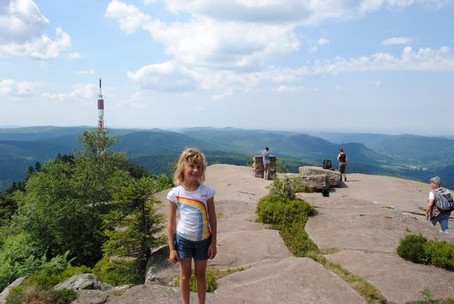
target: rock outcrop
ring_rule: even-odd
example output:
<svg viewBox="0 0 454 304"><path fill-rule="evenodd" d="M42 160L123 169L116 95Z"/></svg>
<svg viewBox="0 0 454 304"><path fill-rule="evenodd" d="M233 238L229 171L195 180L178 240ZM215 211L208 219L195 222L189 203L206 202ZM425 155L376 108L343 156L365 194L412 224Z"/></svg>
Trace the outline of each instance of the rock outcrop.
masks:
<svg viewBox="0 0 454 304"><path fill-rule="evenodd" d="M102 282L97 279L96 276L90 273L75 275L62 282L54 287L56 289L68 289L77 291L78 290L100 290L104 291L112 289L112 286L108 284Z"/></svg>
<svg viewBox="0 0 454 304"><path fill-rule="evenodd" d="M17 279L4 289L0 294L0 304L5 304L6 302L6 300L12 288L16 287L22 284L23 282L27 277L22 277Z"/></svg>
<svg viewBox="0 0 454 304"><path fill-rule="evenodd" d="M432 266L415 264L400 258L395 252L401 238L410 233L420 233L429 239L439 239L454 243L454 234L443 234L438 232L438 228L428 224L419 208L426 203L429 189L427 184L390 177L359 174L349 174L349 181L331 189L331 196L327 198L315 193L299 193L298 197L307 201L320 212L317 216L309 218L306 228L308 235L326 254L327 259L369 282L382 293L389 303L401 304L425 299L421 291L429 290L435 299L454 298L454 273ZM233 270L231 274L219 280L216 292L207 294L207 304L239 304L348 303L368 303L349 284L311 259L295 257L290 254L278 232L254 220L257 201L267 193L272 182L252 177L250 167L226 165L212 165L207 168L207 182L216 188L215 202L218 219L218 254L215 259L209 261L209 267L221 270ZM157 251L146 284L129 287L115 291L78 290L79 298L71 304L123 304L128 303L181 304L178 288L156 284L177 274L166 274L166 270L158 265L171 265L176 270L179 266L168 263L165 246ZM191 303L197 303L197 293L191 293ZM157 195L164 201L166 192ZM451 230L454 224L450 221Z"/></svg>
<svg viewBox="0 0 454 304"><path fill-rule="evenodd" d="M165 245L152 253L150 258L147 263L146 273L145 284L150 285L154 284L168 286L172 286L179 272L178 264L173 264L168 261L169 253L169 246Z"/></svg>
<svg viewBox="0 0 454 304"><path fill-rule="evenodd" d="M327 189L331 187L337 187L341 182L341 172L329 169L324 169L320 167L312 166L304 166L299 168L299 173L305 184L311 189L315 191L321 191Z"/></svg>

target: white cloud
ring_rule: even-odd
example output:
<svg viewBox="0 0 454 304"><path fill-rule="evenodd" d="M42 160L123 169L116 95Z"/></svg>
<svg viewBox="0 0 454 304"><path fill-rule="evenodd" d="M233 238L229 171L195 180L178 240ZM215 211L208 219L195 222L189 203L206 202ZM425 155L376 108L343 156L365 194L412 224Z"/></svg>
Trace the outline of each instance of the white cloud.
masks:
<svg viewBox="0 0 454 304"><path fill-rule="evenodd" d="M70 52L69 57L74 60L78 60L82 58L82 55L80 53L76 52Z"/></svg>
<svg viewBox="0 0 454 304"><path fill-rule="evenodd" d="M405 47L400 58L388 53L377 53L370 56L364 56L356 58L337 58L333 60L328 60L324 62L318 62L311 68L311 74L337 74L343 72L350 72L405 71L454 71L454 50L447 47L443 47L438 49L422 48L415 51L410 47Z"/></svg>
<svg viewBox="0 0 454 304"><path fill-rule="evenodd" d="M168 0L165 5L169 11L178 14L188 14L192 16L204 16L219 20L226 21L268 23L294 23L310 15L310 11L304 1L296 0L277 1L273 0L254 1L250 0L222 1L198 0L192 1L178 0Z"/></svg>
<svg viewBox="0 0 454 304"><path fill-rule="evenodd" d="M175 20L170 21L153 18L150 12L142 12L136 7L117 0L111 0L105 15L118 21L121 29L129 34L140 28L147 31L155 41L163 45L167 54L171 59L166 62L147 65L128 73L128 78L142 88L157 90L181 92L190 92L196 89L211 90L214 97L226 96L236 93L249 93L254 89L261 90L261 86L272 89L269 85L276 84L274 89L282 92L302 89L301 79L310 75L334 75L341 73L405 70L436 71L452 71L454 63L453 50L448 48L411 50L406 48L400 56L389 53L379 53L353 58L338 57L330 60L320 61L309 61L303 66L273 66L271 62L289 55L297 54L301 46L301 32L306 27L328 19L341 19L350 18L381 9L392 8L401 8L417 4L437 6L446 1L426 0L414 0L312 1L289 0L285 1L268 0L264 1L241 0L231 1L189 0L169 0L165 2L167 9L174 14ZM392 37L382 41L382 45L407 45L411 43L411 39L407 37ZM323 37L314 42L312 51L316 51L318 47L330 45L330 41Z"/></svg>
<svg viewBox="0 0 454 304"><path fill-rule="evenodd" d="M193 72L186 68L182 68L173 62L170 61L159 64L145 66L136 71L127 73L128 78L132 81L136 83L141 87L145 89L168 91L186 92L194 90L198 85Z"/></svg>
<svg viewBox="0 0 454 304"><path fill-rule="evenodd" d="M0 28L2 29L0 32L0 42L15 43L23 43L34 39L42 33L49 24L49 20L41 14L36 4L30 0L2 0L0 3Z"/></svg>
<svg viewBox="0 0 454 304"><path fill-rule="evenodd" d="M406 37L393 37L383 40L382 43L384 45L407 45L411 44L412 40L410 38Z"/></svg>
<svg viewBox="0 0 454 304"><path fill-rule="evenodd" d="M317 44L321 46L323 45L327 45L329 44L329 40L325 38L320 38L317 42Z"/></svg>
<svg viewBox="0 0 454 304"><path fill-rule="evenodd" d="M179 62L186 65L210 67L214 69L231 70L255 70L262 64L264 59L272 56L289 54L299 47L298 41L292 29L284 26L276 26L248 24L244 24L233 22L220 22L205 17L195 18L190 22L186 23L175 22L171 24L155 23L144 26L151 34L155 40L162 42L166 47L166 51Z"/></svg>
<svg viewBox="0 0 454 304"><path fill-rule="evenodd" d="M74 71L75 74L88 75L93 75L95 71L94 69L91 69L87 70L78 70Z"/></svg>
<svg viewBox="0 0 454 304"><path fill-rule="evenodd" d="M61 29L57 27L56 32L56 38L57 39L53 40L48 37L43 35L40 37L31 41L20 44L12 42L4 44L0 46L0 51L6 54L14 56L26 57L30 57L34 59L45 60L57 58L61 52L69 48L71 44L71 40L70 36Z"/></svg>
<svg viewBox="0 0 454 304"><path fill-rule="evenodd" d="M130 33L134 32L142 26L149 18L146 14L142 13L138 8L132 5L127 4L118 0L114 0L109 3L106 11L105 16L109 18L115 19L119 21L120 27L124 32Z"/></svg>
<svg viewBox="0 0 454 304"><path fill-rule="evenodd" d="M158 20L153 20L133 6L114 0L108 6L106 16L118 20L121 29L129 33L133 32L141 26L149 32L155 40L161 42L165 47L167 53L173 57L175 61L185 65L210 67L216 69L241 70L255 70L260 66L264 58L275 55L283 55L295 51L299 45L292 27L284 25L279 26L263 24L259 27L256 23L222 22L207 16L194 16L186 22L176 21L172 23L165 23Z"/></svg>
<svg viewBox="0 0 454 304"><path fill-rule="evenodd" d="M0 32L0 52L10 56L29 57L34 59L45 60L57 58L61 52L67 49L71 46L71 38L62 28L56 28L56 37L54 40L45 35L44 32L50 21L41 14L35 3L31 0L9 0L0 2L0 28L3 28Z"/></svg>
<svg viewBox="0 0 454 304"><path fill-rule="evenodd" d="M36 84L31 82L20 81L20 82L10 79L6 79L1 81L0 82L0 94L3 95L8 96L23 97L30 96L33 94L33 90L36 86Z"/></svg>
<svg viewBox="0 0 454 304"><path fill-rule="evenodd" d="M302 86L295 86L281 85L276 88L277 93L278 92L283 93L293 93L307 91L308 89Z"/></svg>
<svg viewBox="0 0 454 304"><path fill-rule="evenodd" d="M46 99L62 101L73 100L83 100L92 99L97 93L98 87L93 84L76 84L73 89L69 92L65 93L43 93L42 96Z"/></svg>

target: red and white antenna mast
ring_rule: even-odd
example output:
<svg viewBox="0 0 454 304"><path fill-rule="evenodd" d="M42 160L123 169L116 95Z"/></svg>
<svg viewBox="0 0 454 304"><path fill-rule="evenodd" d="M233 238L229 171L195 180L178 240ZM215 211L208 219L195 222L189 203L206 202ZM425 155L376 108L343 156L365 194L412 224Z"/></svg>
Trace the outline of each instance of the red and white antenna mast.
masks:
<svg viewBox="0 0 454 304"><path fill-rule="evenodd" d="M98 128L99 130L103 130L104 128L104 101L102 93L102 88L101 79L99 79L99 91L97 104L98 112Z"/></svg>

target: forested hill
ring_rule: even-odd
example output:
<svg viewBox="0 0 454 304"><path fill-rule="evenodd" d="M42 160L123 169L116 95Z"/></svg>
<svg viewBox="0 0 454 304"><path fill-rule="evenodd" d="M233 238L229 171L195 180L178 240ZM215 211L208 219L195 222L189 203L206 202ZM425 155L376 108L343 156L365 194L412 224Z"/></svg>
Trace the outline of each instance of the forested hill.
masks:
<svg viewBox="0 0 454 304"><path fill-rule="evenodd" d="M454 140L449 138L408 135L397 135L354 133L333 133L313 134L298 132L291 132L226 128L221 129L211 128L192 128L175 131L156 129L143 130L131 129L110 129L108 135L118 137L119 143L114 147L118 151L125 151L130 159L147 169L151 174L168 174L178 155L184 147L191 146L198 147L204 151L210 164L219 163L245 165L251 162L252 156L260 154L265 146L269 146L272 154L277 156L281 169L290 172L297 172L298 167L307 164L320 166L324 159L331 159L334 164L339 146L343 146L349 158L349 172L391 175L426 181L432 176L439 175L447 187L454 189ZM78 138L84 130L94 129L86 127L29 127L25 128L8 128L0 129L0 189L4 190L14 182L20 181L24 178L28 168L46 160L53 159L59 154L74 154L81 147Z"/></svg>

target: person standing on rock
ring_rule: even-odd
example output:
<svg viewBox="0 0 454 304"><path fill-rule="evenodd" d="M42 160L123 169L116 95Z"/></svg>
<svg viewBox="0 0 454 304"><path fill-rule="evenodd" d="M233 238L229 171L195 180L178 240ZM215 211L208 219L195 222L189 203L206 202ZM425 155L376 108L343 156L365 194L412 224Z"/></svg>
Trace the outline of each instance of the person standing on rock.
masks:
<svg viewBox="0 0 454 304"><path fill-rule="evenodd" d="M437 176L430 179L430 186L432 190L429 193L428 204L426 210L425 208L426 214L426 218L431 224L435 226L437 222L440 224L440 232L447 233L449 232L449 217L452 211L440 211L436 206L435 202L436 204L437 196L441 195L437 192L441 185L441 179Z"/></svg>
<svg viewBox="0 0 454 304"><path fill-rule="evenodd" d="M347 156L343 148L340 148L339 151L337 158L338 162L338 169L341 174L341 179L342 181L342 176L344 176L344 181L347 181L347 177L345 173L346 172L347 162Z"/></svg>
<svg viewBox="0 0 454 304"><path fill-rule="evenodd" d="M192 260L194 260L198 300L200 304L205 304L207 286L206 277L206 271L208 259L213 259L217 253L217 220L214 201L215 189L204 183L207 163L204 155L198 149L186 148L180 155L174 175L174 181L175 187L171 189L167 195L168 203L168 230L169 260L173 263L179 262L180 274L180 293L184 304L190 304L190 280L192 273ZM177 222L177 209L179 214L179 219Z"/></svg>
<svg viewBox="0 0 454 304"><path fill-rule="evenodd" d="M269 149L270 148L266 147L265 148L262 152L262 158L263 162L264 172L263 178L267 180L269 179L270 173L271 162L270 157Z"/></svg>

